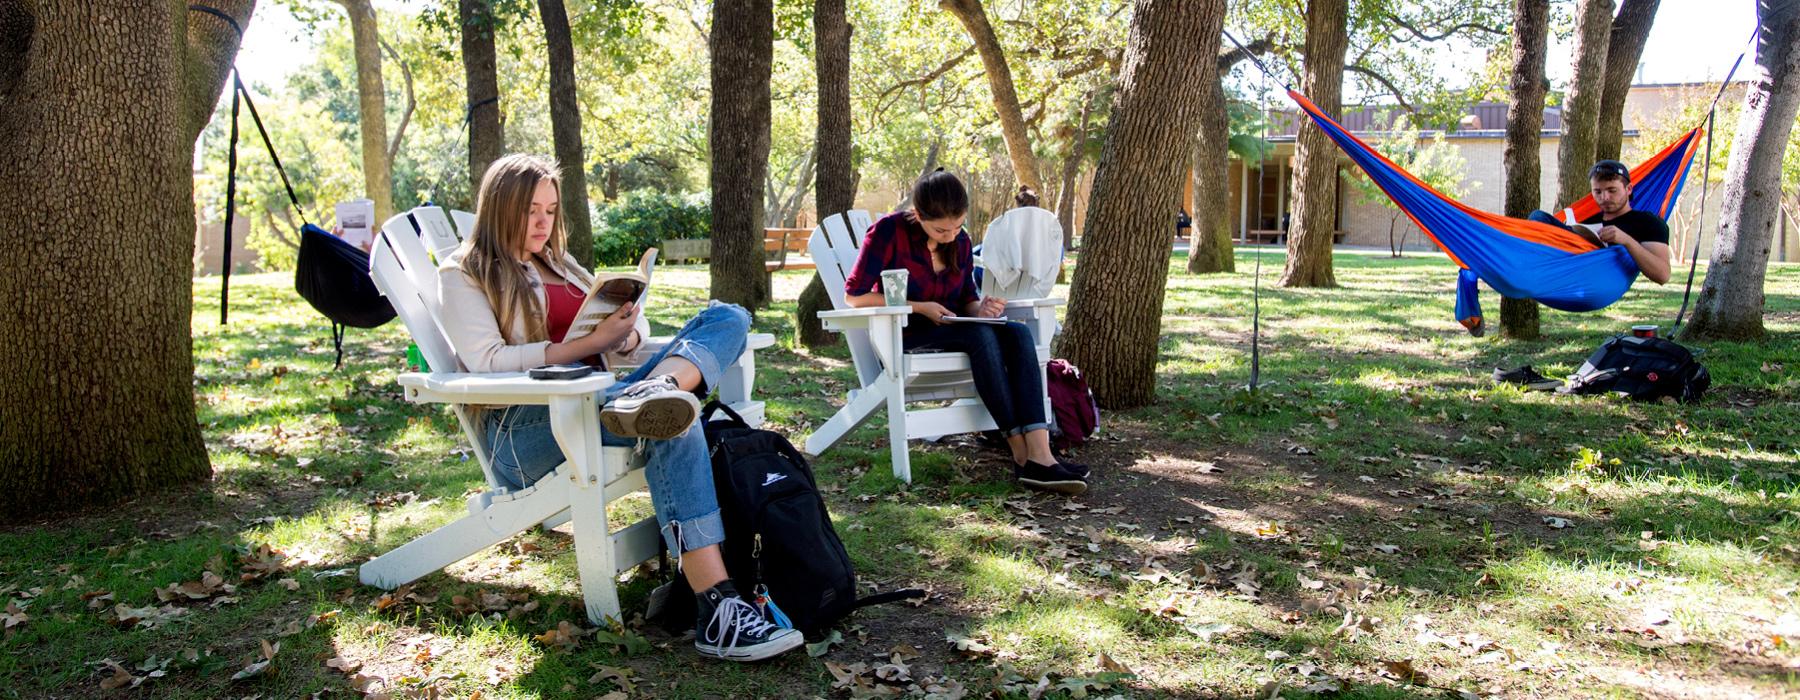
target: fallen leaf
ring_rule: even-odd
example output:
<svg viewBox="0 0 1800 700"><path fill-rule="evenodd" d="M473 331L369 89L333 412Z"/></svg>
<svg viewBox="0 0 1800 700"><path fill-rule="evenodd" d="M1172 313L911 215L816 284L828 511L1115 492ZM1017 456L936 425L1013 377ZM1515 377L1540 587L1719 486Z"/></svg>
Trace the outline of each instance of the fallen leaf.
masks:
<svg viewBox="0 0 1800 700"><path fill-rule="evenodd" d="M102 691L112 691L127 688L135 688L144 682L145 678L135 676L122 666L108 659L104 664L113 671L113 675L101 680L101 687Z"/></svg>
<svg viewBox="0 0 1800 700"><path fill-rule="evenodd" d="M1184 625L1185 629L1194 634L1204 641L1211 641L1213 637L1230 632L1233 628L1233 624L1221 622L1201 623Z"/></svg>
<svg viewBox="0 0 1800 700"><path fill-rule="evenodd" d="M982 641L946 631L946 639L955 651L971 657L980 657L991 656L995 654L994 648Z"/></svg>
<svg viewBox="0 0 1800 700"><path fill-rule="evenodd" d="M815 658L821 657L829 653L831 647L837 644L841 644L844 640L841 632L837 630L832 630L829 636L815 643L810 643L806 644L806 650L808 655Z"/></svg>
<svg viewBox="0 0 1800 700"><path fill-rule="evenodd" d="M1136 675L1136 672L1123 664L1115 660L1106 652L1102 651L1097 655L1096 662L1102 671L1126 674Z"/></svg>
<svg viewBox="0 0 1800 700"><path fill-rule="evenodd" d="M587 680L590 685L596 685L600 683L609 681L618 687L616 692L621 693L628 697L629 693L635 692L636 682L632 677L634 673L633 669L610 666L595 663L589 665L598 671Z"/></svg>
<svg viewBox="0 0 1800 700"><path fill-rule="evenodd" d="M1427 683L1427 675L1413 667L1411 660L1383 660L1381 662L1386 673L1397 679L1410 684L1423 685Z"/></svg>
<svg viewBox="0 0 1800 700"><path fill-rule="evenodd" d="M568 621L559 621L558 626L534 637L539 642L547 646L557 647L566 650L572 650L578 645L580 637L588 635L589 631L582 629Z"/></svg>
<svg viewBox="0 0 1800 700"><path fill-rule="evenodd" d="M257 661L251 663L237 672L230 679L234 681L252 678L265 672L279 651L280 647L279 642L272 644L266 640L259 640L261 644L261 655Z"/></svg>

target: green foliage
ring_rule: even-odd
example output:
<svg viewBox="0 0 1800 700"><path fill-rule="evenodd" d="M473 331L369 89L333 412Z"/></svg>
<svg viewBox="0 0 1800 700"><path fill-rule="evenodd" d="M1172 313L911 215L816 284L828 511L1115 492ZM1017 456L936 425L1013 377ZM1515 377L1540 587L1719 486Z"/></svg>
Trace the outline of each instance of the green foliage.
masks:
<svg viewBox="0 0 1800 700"><path fill-rule="evenodd" d="M604 266L628 265L634 263L644 251L666 239L696 239L710 237L711 213L707 195L701 194L686 197L648 190L626 192L618 201L600 210L596 226L595 254L597 264Z"/></svg>
<svg viewBox="0 0 1800 700"><path fill-rule="evenodd" d="M1262 162L1274 149L1274 144L1263 138L1269 127L1269 123L1262 111L1254 104L1234 99L1227 101L1230 133L1228 140L1228 148L1231 154L1246 162Z"/></svg>

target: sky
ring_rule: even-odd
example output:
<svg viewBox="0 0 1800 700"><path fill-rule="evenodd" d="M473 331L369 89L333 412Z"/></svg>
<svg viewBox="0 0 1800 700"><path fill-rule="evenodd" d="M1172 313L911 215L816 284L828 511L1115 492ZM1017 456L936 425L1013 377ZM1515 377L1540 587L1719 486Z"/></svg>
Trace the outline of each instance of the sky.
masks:
<svg viewBox="0 0 1800 700"><path fill-rule="evenodd" d="M1721 79L1744 48L1755 23L1754 0L1662 0L1643 55L1637 83L1697 82ZM303 27L280 3L261 3L254 14L237 62L247 81L269 85L284 85L286 76L304 66L310 58L311 40L305 36ZM1571 47L1566 44L1552 44L1546 69L1552 81L1566 82L1571 69ZM395 2L376 2L378 12L398 12ZM1747 66L1754 58L1746 58L1746 66L1739 69L1737 80L1748 76Z"/></svg>

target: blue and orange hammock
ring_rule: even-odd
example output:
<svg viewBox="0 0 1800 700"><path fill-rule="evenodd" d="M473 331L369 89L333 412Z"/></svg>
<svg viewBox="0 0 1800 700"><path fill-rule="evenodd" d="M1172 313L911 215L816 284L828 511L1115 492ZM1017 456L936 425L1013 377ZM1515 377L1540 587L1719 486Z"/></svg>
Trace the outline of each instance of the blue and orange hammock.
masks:
<svg viewBox="0 0 1800 700"><path fill-rule="evenodd" d="M1532 299L1554 309L1578 312L1601 309L1620 299L1636 279L1640 269L1623 246L1599 247L1557 226L1483 212L1443 196L1348 132L1304 96L1290 88L1288 94L1313 120L1449 258L1460 266L1455 314L1458 321L1473 331L1483 324L1477 289L1478 279L1507 297ZM1698 126L1631 171L1631 208L1653 212L1666 220L1673 210L1704 132ZM1576 218L1584 221L1600 212L1590 194L1570 206Z"/></svg>

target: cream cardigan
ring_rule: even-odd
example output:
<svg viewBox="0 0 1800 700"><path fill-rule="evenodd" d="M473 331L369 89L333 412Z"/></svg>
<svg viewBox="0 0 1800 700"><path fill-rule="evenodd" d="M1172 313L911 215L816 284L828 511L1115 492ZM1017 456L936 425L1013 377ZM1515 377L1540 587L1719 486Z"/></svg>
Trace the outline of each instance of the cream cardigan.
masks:
<svg viewBox="0 0 1800 700"><path fill-rule="evenodd" d="M467 248L458 248L438 268L438 284L443 330L463 368L471 372L519 372L545 364L545 353L550 341L510 344L506 337L521 338L526 336L524 318L515 318L510 334L503 335L498 326L498 318L481 289L459 266ZM634 331L639 339L630 353L608 352L603 356L608 367L639 364L648 353L644 352L650 329L645 316L640 312L634 320ZM535 265L520 262L542 309L547 309L543 284ZM585 294L588 290L587 282L569 278L566 283L577 286ZM573 257L565 253L563 261L566 266L579 267Z"/></svg>

